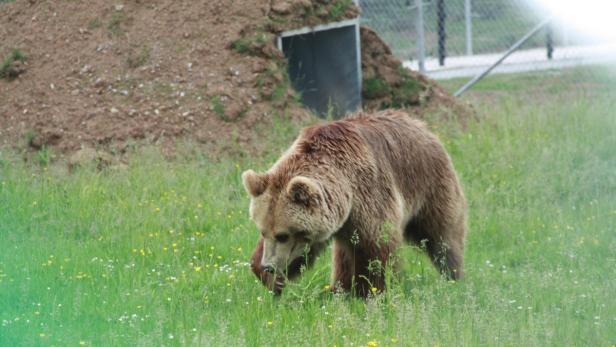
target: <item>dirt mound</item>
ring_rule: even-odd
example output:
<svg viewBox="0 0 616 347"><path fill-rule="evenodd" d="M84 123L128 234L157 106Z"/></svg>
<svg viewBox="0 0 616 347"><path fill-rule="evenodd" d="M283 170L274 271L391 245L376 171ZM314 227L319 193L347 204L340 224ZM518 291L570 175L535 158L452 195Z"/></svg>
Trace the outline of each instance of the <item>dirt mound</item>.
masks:
<svg viewBox="0 0 616 347"><path fill-rule="evenodd" d="M274 34L285 29L354 17L358 11L349 0L260 0L195 2L171 0L127 0L110 3L102 0L56 2L31 0L18 0L0 6L0 59L20 53L10 78L0 78L0 144L19 145L27 143L34 148L53 146L63 152L74 152L83 146L108 147L121 151L135 138L155 142L173 141L178 138L190 138L206 144L218 144L220 139L250 146L259 140L254 125L270 122L273 114L303 122L313 116L299 104L288 80L284 57L274 46ZM367 108L418 106L434 97L438 87L417 74L404 72L389 50L373 32L362 30L365 81L383 79L388 85L388 92L364 90ZM416 83L422 93L407 99L408 93L398 91L408 87Z"/></svg>
<svg viewBox="0 0 616 347"><path fill-rule="evenodd" d="M452 112L463 118L473 113L469 106L456 99L433 81L418 73L403 67L402 63L393 55L388 45L370 28L362 27L360 32L361 38L361 53L363 77L363 108L369 111L390 108L406 108L416 115L421 116L426 112L433 112L439 109Z"/></svg>

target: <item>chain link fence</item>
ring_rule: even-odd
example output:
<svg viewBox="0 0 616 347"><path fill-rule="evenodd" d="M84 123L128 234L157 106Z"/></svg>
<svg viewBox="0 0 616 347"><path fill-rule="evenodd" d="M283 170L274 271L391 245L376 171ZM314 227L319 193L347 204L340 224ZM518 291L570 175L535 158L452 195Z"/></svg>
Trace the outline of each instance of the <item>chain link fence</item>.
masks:
<svg viewBox="0 0 616 347"><path fill-rule="evenodd" d="M360 0L359 4L362 9L362 24L373 28L390 46L394 54L408 67L422 71L434 78L468 77L476 75L503 56L506 51L548 17L532 1L526 0ZM552 20L528 39L506 62L517 66L502 66L497 68L506 72L526 71L582 65L612 58L616 49L597 42L583 42L562 23Z"/></svg>
<svg viewBox="0 0 616 347"><path fill-rule="evenodd" d="M499 52L505 50L532 28L541 19L525 1L515 0L426 0L419 6L416 0L361 0L363 24L374 28L392 46L395 53L399 58L406 60L417 58L417 31L416 25L418 8L423 8L424 34L426 56L438 56L439 27L445 30L446 54L453 56ZM541 37L535 37L529 46L539 46L544 43ZM470 23L470 40L467 40L467 23Z"/></svg>

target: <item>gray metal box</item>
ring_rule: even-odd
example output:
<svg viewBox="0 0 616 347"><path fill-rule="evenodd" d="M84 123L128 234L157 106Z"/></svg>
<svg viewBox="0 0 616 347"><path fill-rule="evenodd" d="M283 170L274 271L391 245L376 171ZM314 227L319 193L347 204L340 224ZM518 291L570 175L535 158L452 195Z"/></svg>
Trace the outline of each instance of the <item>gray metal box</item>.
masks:
<svg viewBox="0 0 616 347"><path fill-rule="evenodd" d="M337 118L342 117L347 113L356 111L361 108L361 64L359 30L358 20L354 19L315 27L283 32L278 39L278 45L288 60L289 64L289 76L293 86L301 95L301 100L304 105L321 116L331 115Z"/></svg>

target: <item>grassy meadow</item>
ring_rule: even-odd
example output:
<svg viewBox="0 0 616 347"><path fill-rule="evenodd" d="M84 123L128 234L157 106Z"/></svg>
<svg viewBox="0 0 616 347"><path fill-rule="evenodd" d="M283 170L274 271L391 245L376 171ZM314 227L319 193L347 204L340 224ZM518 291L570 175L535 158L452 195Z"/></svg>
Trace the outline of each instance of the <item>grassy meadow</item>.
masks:
<svg viewBox="0 0 616 347"><path fill-rule="evenodd" d="M430 121L432 127L444 142L461 177L470 206L465 279L456 283L442 280L422 253L409 247L400 251L402 270L390 278L389 290L365 300L329 293L330 260L328 252L298 281L293 283L276 299L256 281L247 264L259 234L247 217L248 198L241 186L240 173L247 168L266 169L295 136L297 129L281 120L270 130L276 139L263 157L209 158L187 144L174 161L166 161L157 149L141 149L126 167L104 169L82 168L68 174L62 162L45 166L4 149L0 154L0 346L462 346L614 346L616 342L616 96L616 80L607 69L592 69L523 75L490 77L465 97L478 110L479 116L461 127L456 121ZM453 89L464 81L448 81L445 86Z"/></svg>

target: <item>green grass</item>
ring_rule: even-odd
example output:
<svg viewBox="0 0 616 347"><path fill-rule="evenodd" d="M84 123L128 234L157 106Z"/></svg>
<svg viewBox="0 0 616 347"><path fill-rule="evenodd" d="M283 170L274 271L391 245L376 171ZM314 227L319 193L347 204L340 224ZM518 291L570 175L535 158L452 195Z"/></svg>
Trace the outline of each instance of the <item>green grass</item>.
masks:
<svg viewBox="0 0 616 347"><path fill-rule="evenodd" d="M124 34L123 24L128 20L127 16L122 12L115 12L111 17L107 25L107 30L110 36L115 37L116 37L120 36Z"/></svg>
<svg viewBox="0 0 616 347"><path fill-rule="evenodd" d="M88 22L87 26L88 30L94 30L101 27L102 26L102 22L100 18L98 17L94 17L96 18L93 18L89 21Z"/></svg>
<svg viewBox="0 0 616 347"><path fill-rule="evenodd" d="M142 46L140 50L136 52L131 53L127 59L127 64L130 68L134 69L142 66L148 63L150 59L151 55L151 48L147 46Z"/></svg>
<svg viewBox="0 0 616 347"><path fill-rule="evenodd" d="M21 50L17 48L13 48L9 54L5 57L3 61L0 65L0 79L4 78L10 80L15 79L19 75L20 71L18 71L14 68L13 64L18 61L22 62L26 60L26 56L24 54Z"/></svg>
<svg viewBox="0 0 616 347"><path fill-rule="evenodd" d="M0 346L76 346L80 344L100 346L217 345L364 346L373 341L380 346L480 346L610 346L616 343L616 125L613 93L560 97L561 93L547 91L541 95L512 92L488 99L472 98L480 112L478 119L469 121L465 128L449 122L433 125L451 154L464 185L470 206L470 228L466 256L466 279L455 284L440 279L424 255L408 248L401 252L402 272L390 278L390 290L367 301L330 294L324 287L329 281L330 262L326 254L300 281L293 284L276 300L255 279L246 265L259 233L247 218L248 199L241 186L240 173L247 168L266 169L295 134L296 129L282 120L274 124L272 150L260 158L209 159L198 154L183 154L172 162L164 160L157 150L145 149L124 169L81 169L69 175L55 165L43 168L3 151L0 156ZM499 82L502 90L518 81Z"/></svg>
<svg viewBox="0 0 616 347"><path fill-rule="evenodd" d="M383 97L391 92L391 86L384 80L375 76L374 78L368 78L363 81L363 96L366 98L371 99Z"/></svg>
<svg viewBox="0 0 616 347"><path fill-rule="evenodd" d="M482 99L491 98L495 96L510 96L514 93L518 98L529 97L534 100L545 96L552 100L570 96L574 98L584 98L590 96L610 94L616 90L616 69L609 66L594 66L592 67L579 67L557 70L548 70L540 73L532 72L513 74L500 74L492 75L478 82L465 95ZM438 81L444 88L453 93L472 78L457 78Z"/></svg>
<svg viewBox="0 0 616 347"><path fill-rule="evenodd" d="M351 0L336 0L332 5L328 14L328 18L331 20L339 20L343 16L345 12L353 3Z"/></svg>
<svg viewBox="0 0 616 347"><path fill-rule="evenodd" d="M267 44L271 38L269 34L265 32L263 28L259 28L251 33L243 36L236 40L232 42L231 47L232 49L241 54L254 55L259 55L259 48Z"/></svg>
<svg viewBox="0 0 616 347"><path fill-rule="evenodd" d="M210 100L211 107L215 114L222 120L229 123L230 119L226 114L225 106L220 96L212 96Z"/></svg>

